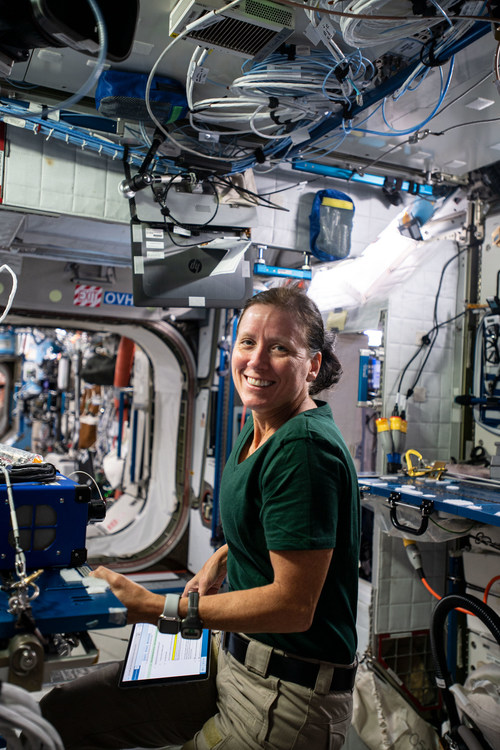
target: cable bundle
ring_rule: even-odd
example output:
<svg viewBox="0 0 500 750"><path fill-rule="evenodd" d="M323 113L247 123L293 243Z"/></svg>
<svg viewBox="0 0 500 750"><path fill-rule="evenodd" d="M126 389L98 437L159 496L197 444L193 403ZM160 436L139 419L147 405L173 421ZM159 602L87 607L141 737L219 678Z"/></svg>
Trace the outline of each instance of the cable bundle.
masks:
<svg viewBox="0 0 500 750"><path fill-rule="evenodd" d="M59 735L55 728L41 716L41 712L37 701L24 689L9 683L0 683L0 735L7 740L9 750L64 750L63 744ZM19 735L21 731L23 735L22 741Z"/></svg>
<svg viewBox="0 0 500 750"><path fill-rule="evenodd" d="M340 22L340 27L343 38L346 43L354 47L370 47L414 36L427 30L447 18L446 11L456 4L456 0L443 0L439 4L433 0L429 0L429 12L433 6L437 12L432 17L429 13L424 17L414 14L415 3L410 0L353 0L343 10L347 13L365 17L353 18L341 17ZM369 19L365 16L386 14L392 16L394 20Z"/></svg>
<svg viewBox="0 0 500 750"><path fill-rule="evenodd" d="M243 126L238 135L251 132L264 139L279 140L288 138L299 128L314 126L333 111L340 110L349 103L351 97L358 95L365 78L373 73L373 65L356 50L352 55L335 60L329 52L312 50L309 55L296 56L292 61L287 55L273 54L264 61L254 64L239 77L234 80L229 88L231 96L192 101L192 85L188 85L188 100L191 110L190 123L197 130L207 130L218 135L227 135L227 130L213 130L212 126L232 127ZM201 57L194 54L191 63L191 70L200 64ZM244 128L248 124L251 129Z"/></svg>

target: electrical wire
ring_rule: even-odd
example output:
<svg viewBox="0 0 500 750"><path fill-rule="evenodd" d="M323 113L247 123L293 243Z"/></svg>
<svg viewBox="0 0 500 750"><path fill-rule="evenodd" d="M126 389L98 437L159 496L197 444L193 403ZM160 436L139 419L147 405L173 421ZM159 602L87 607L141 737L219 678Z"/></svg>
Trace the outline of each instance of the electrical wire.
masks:
<svg viewBox="0 0 500 750"><path fill-rule="evenodd" d="M428 16L423 14L418 16L412 15L404 15L406 16L374 13L369 15L350 11L341 11L323 6L319 12L334 16L341 18L363 19L371 21L377 20L386 21L394 21L398 22L405 21L417 24L421 22L421 19L427 19L431 20L435 18L434 16ZM471 20L484 23L500 22L500 18L495 17L490 14L488 16L484 16L469 14L462 14L458 16L450 16L450 19L454 22L465 20ZM308 11L317 11L317 6L303 4L292 0L279 0L282 4ZM392 5L392 0L385 0ZM374 3L378 0L372 0Z"/></svg>
<svg viewBox="0 0 500 750"><path fill-rule="evenodd" d="M348 4L346 11L350 13L355 17L342 17L340 21L340 27L343 38L346 43L354 47L369 47L401 39L409 35L414 35L424 32L441 22L443 17L452 25L446 11L455 5L455 0L445 0L440 6L435 0L430 0L439 11L440 15L427 16L419 15L412 18L404 17L404 15L411 15L412 3L408 0L355 0ZM388 6L395 13L388 23L381 20L375 19L375 14Z"/></svg>
<svg viewBox="0 0 500 750"><path fill-rule="evenodd" d="M458 123L454 125L448 127L438 132L434 132L430 131L428 135L439 136L444 135L449 132L458 128L476 125L487 124L496 122L500 122L500 117L496 117L498 118L494 118L472 121L464 123Z"/></svg>
<svg viewBox="0 0 500 750"><path fill-rule="evenodd" d="M428 516L431 523L441 530L451 534L455 534L458 536L462 536L468 533L474 528L476 524L474 523L467 528L468 529L460 530L448 529L443 526L433 519L432 516Z"/></svg>
<svg viewBox="0 0 500 750"><path fill-rule="evenodd" d="M0 323L2 323L8 314L10 310L16 294L18 285L18 281L17 276L7 263L0 266L0 274L2 271L6 271L10 273L12 278L12 285L7 302L4 310L0 316Z"/></svg>
<svg viewBox="0 0 500 750"><path fill-rule="evenodd" d="M26 576L26 560L24 551L21 545L19 528L16 509L13 497L12 486L8 470L5 466L0 464L0 469L4 476L7 492L7 501L9 509L15 553L15 565L16 573L21 580Z"/></svg>
<svg viewBox="0 0 500 750"><path fill-rule="evenodd" d="M441 67L439 68L441 81L441 92L437 103L429 115L421 122L417 125L410 128L400 130L395 128L388 123L386 116L385 109L387 98L384 99L382 103L382 114L383 120L390 133L398 135L407 135L411 134L425 126L437 113L449 89L454 71L454 58L451 58L447 79L443 88L443 79Z"/></svg>
<svg viewBox="0 0 500 750"><path fill-rule="evenodd" d="M64 750L63 743L56 729L43 717L38 703L27 691L20 687L7 682L2 682L0 693L0 734L7 742L8 750L38 750L42 748L46 750ZM20 730L23 738L19 737Z"/></svg>
<svg viewBox="0 0 500 750"><path fill-rule="evenodd" d="M68 474L68 478L76 474L82 474L86 476L92 481L96 488L100 498L103 503L105 503L105 501L100 488L97 482L93 476L87 472L82 470L76 470Z"/></svg>
<svg viewBox="0 0 500 750"><path fill-rule="evenodd" d="M209 16L213 17L239 4L242 0L232 0L230 3L216 10L210 11L185 27L164 49L156 61L149 74L146 85L145 94L145 102L148 113L153 122L169 141L182 150L186 151L199 157L200 156L208 160L232 162L232 159L221 157L215 157L190 148L186 146L182 146L169 132L158 119L155 115L152 109L150 99L150 92L155 73L164 57L178 41L188 34L194 29L207 22Z"/></svg>
<svg viewBox="0 0 500 750"><path fill-rule="evenodd" d="M487 601L491 587L496 581L500 580L500 575L496 575L489 581L484 591L483 600L484 603L487 603Z"/></svg>
<svg viewBox="0 0 500 750"><path fill-rule="evenodd" d="M463 248L447 260L442 269L434 301L433 314L433 327L422 337L422 341L418 349L405 366L400 377L397 392L396 400L401 396L403 380L406 373L409 367L425 347L429 347L427 353L419 368L411 387L407 390L406 399L410 398L420 378L437 338L438 331L444 326L465 315L464 311L441 323L438 323L437 316L437 308L440 294L445 272L449 265L469 248Z"/></svg>
<svg viewBox="0 0 500 750"><path fill-rule="evenodd" d="M435 592L427 581L424 573L421 554L418 545L414 539L403 538L403 543L409 562L414 569L425 587L433 597L439 600L443 598ZM456 606L455 610L472 616L474 613Z"/></svg>

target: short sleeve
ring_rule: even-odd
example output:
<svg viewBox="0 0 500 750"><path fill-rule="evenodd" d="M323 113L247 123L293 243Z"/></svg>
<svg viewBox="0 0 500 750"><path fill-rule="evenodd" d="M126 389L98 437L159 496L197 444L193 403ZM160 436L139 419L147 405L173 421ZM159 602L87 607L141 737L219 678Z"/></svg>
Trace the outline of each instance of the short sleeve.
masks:
<svg viewBox="0 0 500 750"><path fill-rule="evenodd" d="M342 458L330 443L305 438L288 441L280 446L267 461L261 476L261 519L268 549L272 550L307 549L329 549L335 547L339 506L346 489L346 470Z"/></svg>

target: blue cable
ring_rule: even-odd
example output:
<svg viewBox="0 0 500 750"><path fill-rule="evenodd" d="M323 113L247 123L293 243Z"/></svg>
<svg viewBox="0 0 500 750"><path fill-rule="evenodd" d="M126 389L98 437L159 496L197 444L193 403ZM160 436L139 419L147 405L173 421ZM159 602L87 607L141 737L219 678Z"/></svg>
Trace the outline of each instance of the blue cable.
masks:
<svg viewBox="0 0 500 750"><path fill-rule="evenodd" d="M387 121L385 114L385 105L386 99L383 100L382 105L382 114L384 122L390 132L399 135L409 135L420 129L424 126L435 116L442 104L450 85L454 67L454 57L452 57L450 61L450 67L448 73L448 77L437 104L434 108L429 116L416 126L403 130L394 129ZM442 71L440 67L441 84L442 86Z"/></svg>

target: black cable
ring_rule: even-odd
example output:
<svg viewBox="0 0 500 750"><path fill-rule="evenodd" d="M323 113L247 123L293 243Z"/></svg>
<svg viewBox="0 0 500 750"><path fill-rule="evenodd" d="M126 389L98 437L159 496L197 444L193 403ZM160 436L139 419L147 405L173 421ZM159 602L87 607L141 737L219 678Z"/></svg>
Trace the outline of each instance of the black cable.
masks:
<svg viewBox="0 0 500 750"><path fill-rule="evenodd" d="M463 311L449 319L438 324L435 328L431 329L425 336L432 334L435 330L436 334L429 346L427 353L414 381L407 393L407 399L411 396L416 386L431 352L437 338L437 333L439 329L458 319L466 314L466 311Z"/></svg>
<svg viewBox="0 0 500 750"><path fill-rule="evenodd" d="M299 182L287 187L265 193L258 193L259 197L265 197L263 196L273 195L293 189L303 184L303 182L307 182L308 185L324 178L320 177L318 177L311 180L303 181Z"/></svg>
<svg viewBox="0 0 500 750"><path fill-rule="evenodd" d="M445 134L454 129L467 126L481 124L486 124L500 121L500 117L496 118L472 121L464 123L459 123L451 126L441 131L437 132L430 131L428 135L440 136Z"/></svg>
<svg viewBox="0 0 500 750"><path fill-rule="evenodd" d="M161 193L154 193L155 199L161 207L161 211L167 223L167 216L172 223L182 228L190 230L194 229L198 230L203 228L213 222L218 212L220 203L218 193L213 181L207 180L209 179L204 180L204 184L209 184L212 190L216 200L216 204L215 209L212 215L207 221L202 224L190 224L182 222L172 215L166 204L168 193L176 177L185 177L185 175L181 173L173 176Z"/></svg>
<svg viewBox="0 0 500 750"><path fill-rule="evenodd" d="M261 199L261 195L241 186L234 184L231 180L218 177L217 180L221 183L232 188L241 194L246 194L256 198ZM290 210L280 206L265 198L262 198L263 201L269 205L269 206L278 210L283 210L288 211Z"/></svg>
<svg viewBox="0 0 500 750"><path fill-rule="evenodd" d="M407 391L406 398L411 396L419 380L433 348L440 328L465 314L464 311L446 321L438 324L437 313L438 303L445 271L449 265L469 248L463 248L446 261L441 271L440 278L434 301L433 318L434 325L422 338L422 342L414 355L413 355L404 368L399 381L398 394L402 389L402 385L404 377L409 367L425 347L428 346L428 351L418 371L415 379L412 385Z"/></svg>

